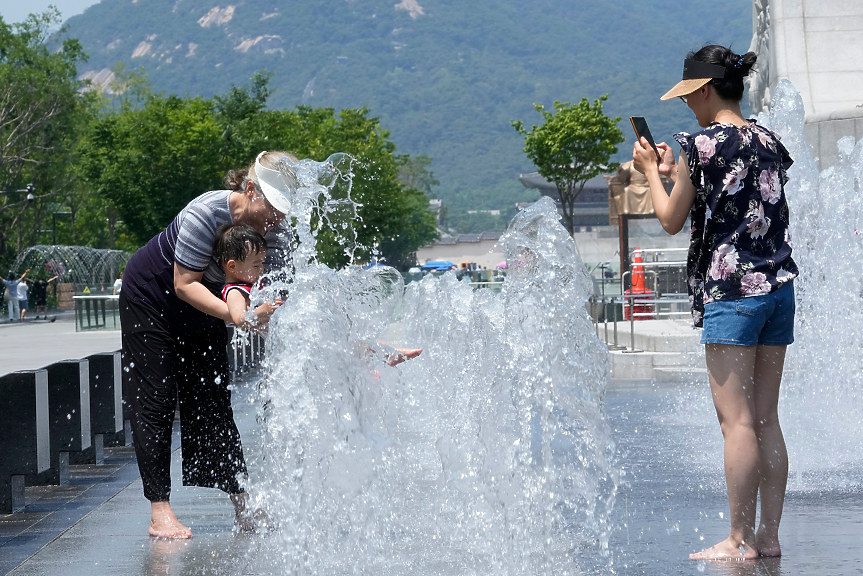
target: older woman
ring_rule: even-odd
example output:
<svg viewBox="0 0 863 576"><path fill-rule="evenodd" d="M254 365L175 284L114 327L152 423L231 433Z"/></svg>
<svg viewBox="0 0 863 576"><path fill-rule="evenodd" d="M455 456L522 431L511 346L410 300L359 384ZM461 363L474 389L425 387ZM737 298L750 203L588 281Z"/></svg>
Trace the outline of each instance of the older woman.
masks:
<svg viewBox="0 0 863 576"><path fill-rule="evenodd" d="M290 228L285 224L291 186L277 169L278 159L290 155L280 152L262 152L250 168L229 173L225 180L230 189L208 192L192 200L164 231L135 253L126 266L120 300L123 362L126 396L131 412L132 433L145 496L151 503L150 536L169 538L190 538L192 532L178 521L170 505L171 440L175 409L179 400L184 485L220 488L230 495L235 508L239 527L254 530L254 516L245 509L248 499L238 482L246 470L239 434L232 413L225 322L230 320L226 303L218 296L225 277L212 253L215 231L221 224L247 223L266 236L269 248L267 262L271 269L286 265L290 259ZM259 307L255 312L259 324L267 323L273 307Z"/></svg>

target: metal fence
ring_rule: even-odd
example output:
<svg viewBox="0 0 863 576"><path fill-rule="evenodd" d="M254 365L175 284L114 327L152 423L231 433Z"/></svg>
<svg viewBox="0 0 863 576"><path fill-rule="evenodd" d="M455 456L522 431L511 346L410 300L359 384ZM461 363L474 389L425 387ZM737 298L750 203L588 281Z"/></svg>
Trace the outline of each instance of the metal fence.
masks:
<svg viewBox="0 0 863 576"><path fill-rule="evenodd" d="M631 251L629 260L631 263L636 252L640 252L645 261L631 264L630 269L621 274L620 282L621 295L606 295L605 290L608 283L603 273L602 292L593 296L589 303L590 314L594 321L597 336L604 340L609 349L627 352L640 352L635 346L635 320L679 318L690 316L686 274L686 261L683 257L689 252L687 248L673 248L669 249L641 249ZM634 293L630 290L623 291L627 278L631 278L634 271L645 275L645 291ZM618 336L618 323L622 321L628 321L630 325L630 341L628 347L620 343Z"/></svg>

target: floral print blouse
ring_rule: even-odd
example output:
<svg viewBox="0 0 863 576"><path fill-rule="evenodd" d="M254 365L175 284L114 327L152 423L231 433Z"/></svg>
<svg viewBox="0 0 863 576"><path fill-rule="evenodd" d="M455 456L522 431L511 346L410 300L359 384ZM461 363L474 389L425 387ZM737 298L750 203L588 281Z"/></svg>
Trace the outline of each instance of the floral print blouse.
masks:
<svg viewBox="0 0 863 576"><path fill-rule="evenodd" d="M690 214L692 228L687 266L688 286L694 325L701 328L705 304L712 302L769 294L798 275L798 269L791 257L792 247L788 230L789 212L784 191L788 170L793 161L777 135L750 119L744 127L715 122L696 134L679 133L674 136L687 155L689 174L697 192Z"/></svg>

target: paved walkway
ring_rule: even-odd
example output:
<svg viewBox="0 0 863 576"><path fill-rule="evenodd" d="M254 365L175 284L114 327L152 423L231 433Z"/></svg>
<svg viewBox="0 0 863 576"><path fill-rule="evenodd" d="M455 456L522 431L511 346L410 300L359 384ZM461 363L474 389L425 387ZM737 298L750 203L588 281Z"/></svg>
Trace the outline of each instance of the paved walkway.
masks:
<svg viewBox="0 0 863 576"><path fill-rule="evenodd" d="M781 535L785 557L744 562L701 563L688 560L687 554L725 538L728 526L721 460L721 433L709 409L709 393L691 396L703 418L678 418L681 386L645 381L614 381L607 397L608 418L618 444L619 464L627 470L626 483L620 487L612 519L615 526L611 544L614 574L656 576L672 574L730 576L845 576L863 573L863 549L860 545L863 522L863 496L856 490L798 490L792 482L786 503ZM268 565L260 537L233 534L231 502L220 491L181 487L179 452L173 453L174 489L171 497L180 516L195 532L190 541L163 541L146 536L149 512L129 449L118 449L110 454L107 467L73 467L76 479L67 487L29 489L26 513L0 517L0 573L12 576L58 575L71 576L286 574L284 567ZM259 443L254 416L255 408L241 382L234 409L247 453L254 451ZM586 570L587 574L608 574L607 566ZM692 443L703 444L703 455L692 455ZM357 573L369 573L361 558L357 558ZM434 567L416 566L416 575Z"/></svg>
<svg viewBox="0 0 863 576"><path fill-rule="evenodd" d="M0 325L0 375L15 371L37 369L62 360L82 358L95 353L108 352L120 349L121 341L120 331L102 331L76 332L73 314L58 316L55 322L28 320L30 321L10 323L6 319Z"/></svg>
<svg viewBox="0 0 863 576"><path fill-rule="evenodd" d="M168 541L148 538L149 504L145 500L133 448L106 448L105 466L70 466L72 477L70 485L27 488L25 512L0 516L0 574L19 576L96 576L214 574L248 574L249 552L257 537L233 534L233 505L221 490L182 487L179 428L175 425L172 460L172 503L182 521L193 530L194 538L187 541ZM256 381L254 372L239 382L234 403L235 416L242 435L247 459L257 447L256 436L255 408L249 399L250 383Z"/></svg>

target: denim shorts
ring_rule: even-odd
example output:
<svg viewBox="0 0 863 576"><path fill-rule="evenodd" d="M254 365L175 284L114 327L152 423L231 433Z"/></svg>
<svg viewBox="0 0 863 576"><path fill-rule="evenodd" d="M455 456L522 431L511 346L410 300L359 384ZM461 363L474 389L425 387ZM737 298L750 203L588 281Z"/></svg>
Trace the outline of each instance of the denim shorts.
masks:
<svg viewBox="0 0 863 576"><path fill-rule="evenodd" d="M793 328L796 305L792 280L770 294L743 298L735 300L717 301L706 304L703 322L701 344L724 344L746 346L764 345L775 346L789 345L794 342Z"/></svg>

